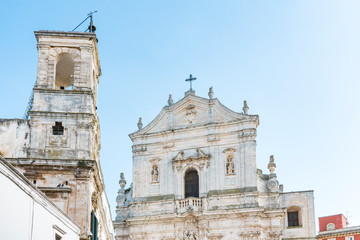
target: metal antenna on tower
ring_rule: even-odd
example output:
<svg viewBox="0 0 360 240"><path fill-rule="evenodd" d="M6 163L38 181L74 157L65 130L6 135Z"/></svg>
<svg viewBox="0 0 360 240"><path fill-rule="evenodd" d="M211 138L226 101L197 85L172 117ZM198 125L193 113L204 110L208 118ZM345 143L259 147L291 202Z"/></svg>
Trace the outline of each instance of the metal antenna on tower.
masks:
<svg viewBox="0 0 360 240"><path fill-rule="evenodd" d="M88 15L80 24L75 27L72 31L74 31L80 26L88 19L90 18L90 24L88 28L88 29L85 30L85 32L87 31L91 32L95 32L96 28L93 24L93 14L96 13L97 13L97 11L93 11L93 12L88 13Z"/></svg>

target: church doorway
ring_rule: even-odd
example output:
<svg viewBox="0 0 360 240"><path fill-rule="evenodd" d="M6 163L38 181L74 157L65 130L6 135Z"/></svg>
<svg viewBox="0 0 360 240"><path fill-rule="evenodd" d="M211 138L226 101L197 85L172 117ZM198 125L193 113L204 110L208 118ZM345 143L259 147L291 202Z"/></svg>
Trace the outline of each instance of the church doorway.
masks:
<svg viewBox="0 0 360 240"><path fill-rule="evenodd" d="M199 178L198 174L196 170L189 170L185 175L185 198L192 197L199 197Z"/></svg>

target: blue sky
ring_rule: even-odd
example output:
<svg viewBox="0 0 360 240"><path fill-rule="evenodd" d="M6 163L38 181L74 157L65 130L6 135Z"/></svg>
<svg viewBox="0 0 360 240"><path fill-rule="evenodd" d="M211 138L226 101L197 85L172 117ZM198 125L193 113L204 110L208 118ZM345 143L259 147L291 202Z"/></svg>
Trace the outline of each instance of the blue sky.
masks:
<svg viewBox="0 0 360 240"><path fill-rule="evenodd" d="M89 11L97 10L94 19L97 30L100 58L103 74L100 79L98 99L98 110L101 127L101 161L109 202L114 210L120 172L124 172L126 179L130 184L132 162L131 141L127 135L135 131L137 120L141 116L146 126L166 104L169 92L175 101L181 99L189 86L184 80L191 73L198 78L193 86L199 96L207 97L209 86L214 86L215 97L234 111L241 111L243 100L247 100L250 108L249 113L260 115L260 125L258 129L257 166L266 172L269 155L275 154L278 178L286 191L314 189L315 193L316 217L341 213L348 215L351 225L360 225L360 194L358 185L360 165L360 107L360 1L303 0L295 1L210 1L159 1L60 1L0 1L2 28L1 32L0 57L0 102L0 118L21 118L36 78L37 60L36 41L32 31L39 30L71 30L84 19Z"/></svg>

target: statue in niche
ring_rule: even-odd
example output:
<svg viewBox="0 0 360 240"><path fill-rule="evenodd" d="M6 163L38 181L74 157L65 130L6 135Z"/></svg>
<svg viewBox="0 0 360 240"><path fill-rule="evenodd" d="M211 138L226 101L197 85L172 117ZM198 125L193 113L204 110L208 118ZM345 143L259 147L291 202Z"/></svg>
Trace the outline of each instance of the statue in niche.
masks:
<svg viewBox="0 0 360 240"><path fill-rule="evenodd" d="M226 170L226 175L227 173L229 175L234 174L234 167L233 156L229 156L227 157Z"/></svg>
<svg viewBox="0 0 360 240"><path fill-rule="evenodd" d="M155 164L152 168L151 174L152 176L152 182L156 182L160 181L157 179L159 179L158 166L156 165Z"/></svg>

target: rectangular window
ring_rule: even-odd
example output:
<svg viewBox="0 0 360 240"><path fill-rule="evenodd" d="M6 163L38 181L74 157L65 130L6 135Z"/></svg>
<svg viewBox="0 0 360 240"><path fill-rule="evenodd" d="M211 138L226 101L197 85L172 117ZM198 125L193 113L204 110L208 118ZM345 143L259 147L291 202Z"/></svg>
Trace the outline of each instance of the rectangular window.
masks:
<svg viewBox="0 0 360 240"><path fill-rule="evenodd" d="M51 127L53 128L53 135L63 135L64 131L64 127L63 127L61 122L55 122L55 126Z"/></svg>
<svg viewBox="0 0 360 240"><path fill-rule="evenodd" d="M98 240L97 234L98 236L98 220L95 215L94 211L92 211L91 214L91 234L92 232L91 240Z"/></svg>
<svg viewBox="0 0 360 240"><path fill-rule="evenodd" d="M348 236L350 237L346 237L345 240L354 240L354 236Z"/></svg>
<svg viewBox="0 0 360 240"><path fill-rule="evenodd" d="M295 227L299 226L298 212L288 212L288 227Z"/></svg>

